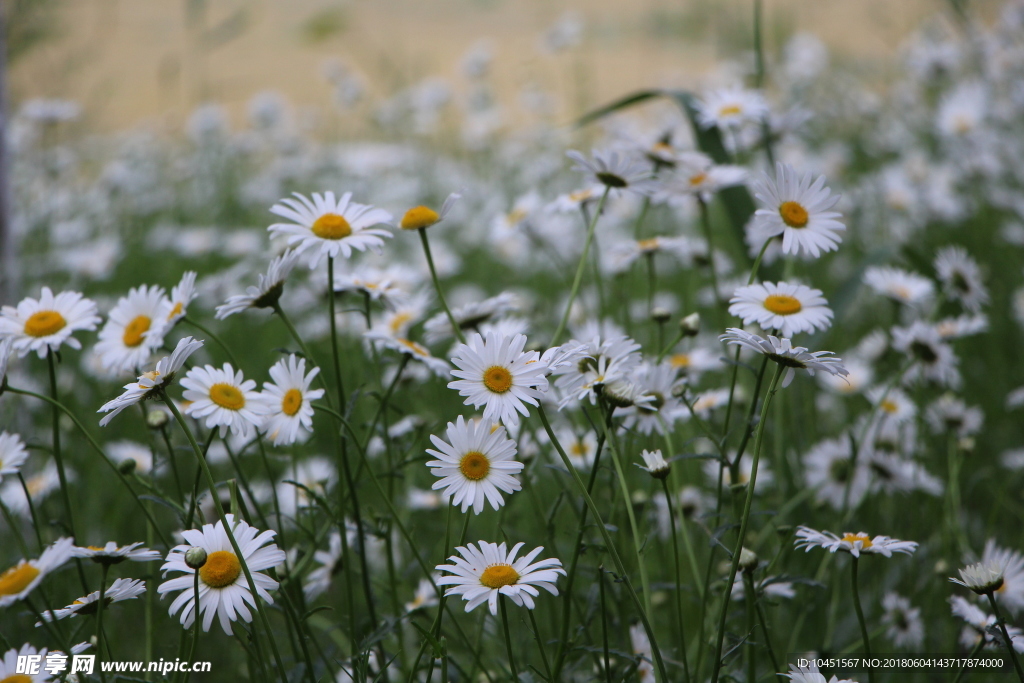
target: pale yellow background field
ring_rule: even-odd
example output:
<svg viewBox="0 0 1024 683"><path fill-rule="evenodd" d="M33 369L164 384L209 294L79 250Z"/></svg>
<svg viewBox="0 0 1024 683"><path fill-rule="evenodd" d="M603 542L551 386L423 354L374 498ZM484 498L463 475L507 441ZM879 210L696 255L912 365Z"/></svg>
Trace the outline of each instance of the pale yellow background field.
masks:
<svg viewBox="0 0 1024 683"><path fill-rule="evenodd" d="M206 100L227 104L233 116L240 116L250 95L263 90L277 90L299 105L329 105L332 94L322 73L328 58L339 58L362 74L375 98L426 75L439 75L459 84L459 58L479 38L491 40L496 58L494 74L500 97L511 97L530 81L563 98L563 116L639 87L666 85L695 86L720 57L731 55L750 33L751 0L354 0L66 0L56 15L61 35L38 48L13 68L12 89L15 101L41 96L76 99L85 106L87 126L105 131L143 123L175 128L196 104ZM840 60L855 63L885 76L903 39L925 15L948 10L942 0L766 0L766 40L770 49L793 32L810 31L822 38ZM538 48L541 33L568 9L578 12L586 24L584 44L571 53L551 57ZM188 5L205 8L199 21L187 22Z"/></svg>

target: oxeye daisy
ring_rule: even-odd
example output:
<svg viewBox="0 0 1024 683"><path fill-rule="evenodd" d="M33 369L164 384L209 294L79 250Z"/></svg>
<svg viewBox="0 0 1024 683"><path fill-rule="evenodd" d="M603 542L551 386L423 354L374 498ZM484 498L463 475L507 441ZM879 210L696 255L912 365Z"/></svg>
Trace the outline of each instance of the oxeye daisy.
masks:
<svg viewBox="0 0 1024 683"><path fill-rule="evenodd" d="M670 464L664 458L660 449L656 449L652 451L645 450L641 451L641 456L645 464L642 468L648 472L653 478L660 479L666 478L670 472Z"/></svg>
<svg viewBox="0 0 1024 683"><path fill-rule="evenodd" d="M295 199L287 198L270 208L271 212L292 222L273 224L268 228L271 233L287 236L287 243L299 253L310 252L307 256L310 268L315 268L323 256L336 258L339 254L346 258L351 257L353 250L364 251L369 248L379 253L386 237L391 237L390 231L372 226L391 223L393 217L384 210L350 201L353 193L347 192L337 199L332 191L321 194L313 193L311 199L294 192Z"/></svg>
<svg viewBox="0 0 1024 683"><path fill-rule="evenodd" d="M228 298L226 302L216 308L215 319L222 319L250 308L271 308L275 306L280 298L283 291L284 282L297 262L298 254L294 251L288 251L270 261L266 275L260 274L258 280L258 286L249 286L244 295L235 295Z"/></svg>
<svg viewBox="0 0 1024 683"><path fill-rule="evenodd" d="M934 286L930 280L919 275L898 268L886 266L874 266L866 269L863 278L864 282L877 292L907 306L919 307L932 298L934 291Z"/></svg>
<svg viewBox="0 0 1024 683"><path fill-rule="evenodd" d="M40 299L24 298L16 307L4 306L0 310L0 339L12 338L12 348L21 358L33 351L42 359L48 351L58 351L63 343L74 349L81 349L81 343L70 335L79 330L95 330L100 319L96 314L96 304L77 292L61 292L55 296L49 287L42 287Z"/></svg>
<svg viewBox="0 0 1024 683"><path fill-rule="evenodd" d="M28 456L25 446L19 435L9 433L5 431L0 433L0 481L6 476L17 475Z"/></svg>
<svg viewBox="0 0 1024 683"><path fill-rule="evenodd" d="M172 289L170 297L164 300L162 313L164 322L169 328L187 315L188 307L198 294L195 289L195 284L197 273L193 271L186 271L177 285Z"/></svg>
<svg viewBox="0 0 1024 683"><path fill-rule="evenodd" d="M61 609L53 610L48 610L42 613L43 620L47 622L83 615L95 614L99 606L100 592L98 590L78 599L71 604ZM111 604L136 598L146 591L145 581L120 578L114 581L104 592L103 606L105 610ZM42 622L37 622L37 626L42 626Z"/></svg>
<svg viewBox="0 0 1024 683"><path fill-rule="evenodd" d="M746 179L748 174L744 167L714 164L711 158L701 152L685 152L678 156L676 166L664 189L657 194L656 198L684 195L695 195L705 202L709 202L715 192L724 188L742 184Z"/></svg>
<svg viewBox="0 0 1024 683"><path fill-rule="evenodd" d="M445 378L451 375L450 365L442 359L433 356L427 348L416 342L403 337L396 337L382 331L371 331L364 334L364 338L405 355L414 360L421 362L437 376Z"/></svg>
<svg viewBox="0 0 1024 683"><path fill-rule="evenodd" d="M327 550L315 550L313 559L321 565L310 571L303 586L303 590L306 600L312 600L318 597L329 589L333 578L342 568L341 563L343 554L341 534L335 530L329 537Z"/></svg>
<svg viewBox="0 0 1024 683"><path fill-rule="evenodd" d="M130 290L127 296L121 298L110 312L106 323L100 332L96 349L105 368L111 371L125 372L136 371L148 361L154 351L162 346L167 325L164 311L165 293L163 288L143 286Z"/></svg>
<svg viewBox="0 0 1024 683"><path fill-rule="evenodd" d="M950 581L967 588L979 595L984 595L994 593L1003 587L1004 579L1004 574L1002 565L994 561L990 560L969 565L959 570L960 579L950 577Z"/></svg>
<svg viewBox="0 0 1024 683"><path fill-rule="evenodd" d="M929 380L954 389L958 388L963 380L958 368L959 360L950 345L944 341L935 326L923 321L916 321L908 327L897 327L892 329L892 345L895 350L902 352L915 362L905 375L905 380L910 383L922 379Z"/></svg>
<svg viewBox="0 0 1024 683"><path fill-rule="evenodd" d="M9 681L13 683L46 683L54 679L42 665L36 674L23 674L23 668L18 662L24 662L26 657L35 656L40 657L40 662L45 662L48 651L46 648L39 650L29 644L25 644L19 649L11 649L5 652L0 660L0 681Z"/></svg>
<svg viewBox="0 0 1024 683"><path fill-rule="evenodd" d="M781 337L791 337L797 333L824 330L831 326L833 313L821 291L803 285L781 281L777 283L767 282L737 288L730 302L729 313L742 319L745 325L755 322L765 331L776 331Z"/></svg>
<svg viewBox="0 0 1024 683"><path fill-rule="evenodd" d="M484 419L493 422L499 421L508 426L518 426L518 412L525 416L529 414L525 404L539 405L540 393L548 388L545 363L538 362L540 354L523 351L527 340L526 335L502 336L491 333L485 338L476 332L468 338L468 344L461 344L456 348L452 363L458 368L450 373L459 379L448 383L449 388L458 390L467 405L484 406Z"/></svg>
<svg viewBox="0 0 1024 683"><path fill-rule="evenodd" d="M909 555L916 551L918 542L903 541L880 535L872 537L863 532L855 533L846 532L840 537L828 531L820 532L805 526L799 526L796 533L796 548L803 548L808 551L813 548L820 547L834 553L841 549L858 558L862 553L879 554L890 558L893 552L901 552Z"/></svg>
<svg viewBox="0 0 1024 683"><path fill-rule="evenodd" d="M886 636L898 647L919 648L924 640L924 626L920 608L914 608L908 599L890 591L882 599L883 614L881 620L882 624L886 626Z"/></svg>
<svg viewBox="0 0 1024 683"><path fill-rule="evenodd" d="M198 420L205 418L206 428L219 427L221 436L225 437L228 431L246 440L251 438L255 429L262 426L266 398L255 390L257 383L253 380L245 380L241 370L236 372L230 363L225 363L222 370L209 365L191 369L180 382L184 388L183 399L191 402L185 409L186 414Z"/></svg>
<svg viewBox="0 0 1024 683"><path fill-rule="evenodd" d="M1018 551L1002 548L997 545L993 539L988 539L981 557L981 561L991 563L1001 568L1003 573L1004 581L1002 586L995 591L1001 603L1006 605L1015 614L1024 608L1024 556Z"/></svg>
<svg viewBox="0 0 1024 683"><path fill-rule="evenodd" d="M427 579L421 579L417 587L412 601L404 605L405 611L410 612L417 610L435 606L439 604L439 600L437 596L436 584L441 578L441 574L432 574L433 583Z"/></svg>
<svg viewBox="0 0 1024 683"><path fill-rule="evenodd" d="M72 555L78 558L89 559L102 565L108 565L118 564L126 560L144 562L157 560L161 557L158 552L141 546L143 542L138 542L123 546L118 546L115 542L111 541L102 546L73 547Z"/></svg>
<svg viewBox="0 0 1024 683"><path fill-rule="evenodd" d="M269 373L274 382L264 383L262 394L263 400L258 409L264 417L261 429L275 445L285 445L294 443L312 432L312 418L314 411L311 402L322 397L325 389L310 389L311 383L319 372L320 368L312 368L308 374L305 371L305 359L292 354L286 359L281 359L270 368Z"/></svg>
<svg viewBox="0 0 1024 683"><path fill-rule="evenodd" d="M505 315L518 309L518 302L515 296L507 291L498 295L479 302L474 302L452 310L452 316L460 330L474 330L479 331L480 325ZM427 344L432 344L455 336L451 323L446 314L442 312L428 319L424 325L424 338Z"/></svg>
<svg viewBox="0 0 1024 683"><path fill-rule="evenodd" d="M0 395L6 386L7 371L10 357L13 351L14 338L10 337L5 337L0 334Z"/></svg>
<svg viewBox="0 0 1024 683"><path fill-rule="evenodd" d="M982 281L981 270L978 264L963 247L953 245L942 249L937 253L934 263L937 278L942 283L945 294L954 300L961 302L965 308L976 314L989 300L989 294Z"/></svg>
<svg viewBox="0 0 1024 683"><path fill-rule="evenodd" d="M389 267L384 269L363 265L348 273L335 273L333 289L337 292L356 292L369 297L372 301L379 301L388 309L393 310L406 302L409 297L409 291L415 289L418 283L407 268Z"/></svg>
<svg viewBox="0 0 1024 683"><path fill-rule="evenodd" d="M439 565L435 569L450 573L436 582L440 586L453 586L445 591L445 596L460 595L467 601L465 609L467 613L487 601L491 615L496 616L499 593L509 598L517 605L532 609L536 606L533 599L539 595L538 588L542 588L554 595L559 595L555 583L559 574L566 575L560 560L552 558L533 563L534 559L544 550L540 546L518 560L516 556L525 543L519 542L507 553L505 543L497 544L481 541L476 545L471 543L456 549L463 557L453 556L449 558L453 565Z"/></svg>
<svg viewBox="0 0 1024 683"><path fill-rule="evenodd" d="M123 410L142 401L158 397L164 392L187 359L197 350L203 346L203 341L195 340L191 337L185 337L179 341L171 355L158 361L155 369L139 376L137 380L124 386L124 394L104 404L97 412L108 412L100 421L100 426L104 426Z"/></svg>
<svg viewBox="0 0 1024 683"><path fill-rule="evenodd" d="M15 602L24 598L50 573L72 558L73 538L62 538L44 549L39 558L28 560L23 559L15 565L0 573L0 608L6 607Z"/></svg>
<svg viewBox="0 0 1024 683"><path fill-rule="evenodd" d="M588 397L591 403L595 403L599 392L607 384L631 376L641 362L640 345L628 337L613 337L602 340L598 335L586 343L573 340L561 347L567 352L574 354L575 362L563 364L554 370L556 388L564 394L559 408L563 408L576 400L582 400Z"/></svg>
<svg viewBox="0 0 1024 683"><path fill-rule="evenodd" d="M849 504L854 509L867 493L870 483L870 472L863 459L858 459L855 466L851 454L850 440L845 435L839 438L824 440L813 446L803 457L805 482L808 488L815 490L815 499L820 504L826 504L840 512Z"/></svg>
<svg viewBox="0 0 1024 683"><path fill-rule="evenodd" d="M186 544L176 546L169 553L161 569L165 576L169 572L181 572L185 574L166 581L157 588L159 595L181 590L168 609L172 616L181 611L180 623L187 630L195 620L197 611L202 612L202 631L209 631L215 615L225 633L232 635L231 623L237 616L247 623L252 621L252 615L246 604L255 608L257 598L273 604L273 599L269 592L278 588L278 582L262 572L277 566L285 561L285 553L271 542L276 533L272 530L260 531L228 513L227 522L242 554L258 593L258 598L252 595L241 565L240 558L235 554L222 521L204 525L202 529L189 529L181 532ZM193 548L202 548L206 554L206 561L197 571L186 563L186 553ZM199 609L195 605L194 574L199 573Z"/></svg>
<svg viewBox="0 0 1024 683"><path fill-rule="evenodd" d="M765 355L771 360L786 368L781 387L788 387L797 369L805 370L813 376L816 370L835 375L847 376L848 372L842 364L842 359L833 356L832 352L825 351L809 352L805 347L793 347L791 340L785 338L781 339L771 336L766 339L737 328L729 328L726 333L718 337L721 341L753 350Z"/></svg>
<svg viewBox="0 0 1024 683"><path fill-rule="evenodd" d="M715 126L722 128L737 128L747 123L760 122L768 113L768 108L761 93L736 86L708 91L698 102L697 114L701 127L708 128Z"/></svg>
<svg viewBox="0 0 1024 683"><path fill-rule="evenodd" d="M842 214L831 210L841 198L837 195L833 195L825 185L824 175L812 181L810 173L801 176L790 166L778 162L774 179L766 175L753 183L754 193L761 206L755 212L752 229L771 236L782 235L782 252L788 254L798 254L801 250L816 258L823 252L836 250L841 241L840 232L845 230L845 226L837 220Z"/></svg>
<svg viewBox="0 0 1024 683"><path fill-rule="evenodd" d="M427 449L427 453L439 459L427 462L427 467L434 468L432 474L442 478L431 487L435 490L444 489L442 495L451 497L452 504L461 506L462 513L472 506L475 514L481 514L487 501L497 511L504 501L501 491L510 494L521 489L521 485L515 475L523 470L524 464L514 459L517 451L515 442L507 438L504 426L493 428L488 420L474 420L468 422L460 415L455 423L448 423L446 434L450 444L435 435L431 435L431 441L438 450Z"/></svg>
<svg viewBox="0 0 1024 683"><path fill-rule="evenodd" d="M565 154L577 164L572 169L587 174L588 179L604 186L606 190L621 190L644 194L651 194L658 187L653 180L651 166L631 154L595 149L590 160L579 151L571 150Z"/></svg>
<svg viewBox="0 0 1024 683"><path fill-rule="evenodd" d="M400 222L399 227L404 230L415 230L428 228L444 220L447 216L456 202L462 197L460 193L452 193L445 199L439 212L422 205L414 207L405 212Z"/></svg>

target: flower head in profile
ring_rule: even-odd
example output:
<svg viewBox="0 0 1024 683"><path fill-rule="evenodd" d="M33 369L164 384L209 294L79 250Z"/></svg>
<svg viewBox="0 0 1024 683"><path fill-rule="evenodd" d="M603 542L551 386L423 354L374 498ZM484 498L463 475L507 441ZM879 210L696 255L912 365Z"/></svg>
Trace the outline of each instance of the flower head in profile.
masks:
<svg viewBox="0 0 1024 683"><path fill-rule="evenodd" d="M462 196L458 193L451 193L444 202L439 212L424 205L414 207L405 212L399 224L400 228L404 230L416 230L428 228L439 223L445 219L454 205Z"/></svg>
<svg viewBox="0 0 1024 683"><path fill-rule="evenodd" d="M73 539L69 538L62 538L44 549L39 558L27 560L23 559L15 565L0 573L0 608L6 607L15 602L24 598L36 588L47 575L64 564L72 557Z"/></svg>
<svg viewBox="0 0 1024 683"><path fill-rule="evenodd" d="M465 343L457 347L452 362L458 368L450 373L458 379L449 383L448 387L459 391L466 399L465 403L476 407L484 406L484 419L514 427L518 425L518 412L525 416L529 414L525 404L538 405L542 390L547 390L546 366L539 361L539 353L523 351L527 340L525 335L506 336L489 333L486 338L474 332Z"/></svg>
<svg viewBox="0 0 1024 683"><path fill-rule="evenodd" d="M297 253L307 253L309 268L315 268L323 256L351 258L353 251L364 251L369 248L379 253L384 243L384 239L392 237L390 231L373 226L392 223L392 216L384 210L351 201L352 192L347 192L337 199L332 191L321 194L313 193L311 199L297 193L273 206L269 211L291 222L274 224L269 227L271 234L287 236L288 247L294 247Z"/></svg>
<svg viewBox="0 0 1024 683"><path fill-rule="evenodd" d="M0 481L6 476L17 475L28 456L24 443L18 434L14 434L4 431L0 433Z"/></svg>
<svg viewBox="0 0 1024 683"><path fill-rule="evenodd" d="M503 426L492 427L490 423L482 420L472 420L468 422L460 415L455 423L448 423L447 432L449 443L432 434L431 441L438 450L427 449L427 453L439 459L427 462L435 476L442 477L431 488L444 490L443 495L451 498L452 505L460 505L463 513L472 506L475 514L481 514L487 501L496 511L504 502L501 491L510 494L521 489L521 485L515 475L523 470L524 464L514 459L517 452L516 443L507 437Z"/></svg>
<svg viewBox="0 0 1024 683"><path fill-rule="evenodd" d="M76 331L83 330L93 331L100 321L95 303L83 297L81 293L67 291L54 295L49 287L42 287L40 299L24 298L16 307L4 306L0 310L0 340L11 338L12 350L17 351L20 358L34 351L41 359L50 351L57 352L64 343L75 349L81 349L81 343L71 335Z"/></svg>
<svg viewBox="0 0 1024 683"><path fill-rule="evenodd" d="M902 269L889 266L873 266L866 269L863 278L864 282L876 292L893 300L910 307L920 307L932 298L935 290L931 280L920 275Z"/></svg>
<svg viewBox="0 0 1024 683"><path fill-rule="evenodd" d="M450 556L451 565L438 565L436 570L450 573L436 582L440 586L452 586L445 591L445 596L461 595L466 602L466 613L486 602L493 617L497 615L498 595L505 595L517 605L535 609L534 598L539 595L538 588L542 588L554 595L559 595L555 583L559 574L566 575L560 560L553 558L532 562L544 550L540 546L517 560L516 556L525 543L519 542L507 553L505 543L497 544L481 541L476 545L471 543L456 549L463 557Z"/></svg>
<svg viewBox="0 0 1024 683"><path fill-rule="evenodd" d="M833 313L821 291L803 285L781 281L777 283L767 282L737 288L730 302L729 313L742 319L745 325L756 322L765 331L776 331L781 337L791 337L797 333L824 330L831 326Z"/></svg>
<svg viewBox="0 0 1024 683"><path fill-rule="evenodd" d="M46 622L84 615L95 614L99 606L100 592L97 590L84 597L77 599L71 604L61 609L53 610L48 610L42 613L42 619ZM114 603L137 598L146 591L145 581L120 578L115 580L111 586L104 591L103 600L104 609ZM41 622L36 626L42 626Z"/></svg>
<svg viewBox="0 0 1024 683"><path fill-rule="evenodd" d="M656 194L656 199L683 195L697 196L706 203L710 201L714 193L724 188L742 184L746 180L748 173L743 167L728 165L718 165L708 156L700 152L683 152L676 157L676 165L664 188Z"/></svg>
<svg viewBox="0 0 1024 683"><path fill-rule="evenodd" d="M191 337L185 337L179 341L171 355L160 360L154 370L144 373L134 382L125 385L123 394L103 405L97 412L108 412L100 421L100 426L105 426L118 414L126 408L139 402L161 396L185 362L194 352L203 346L203 341L195 340Z"/></svg>
<svg viewBox="0 0 1024 683"><path fill-rule="evenodd" d="M667 477L670 471L670 464L664 458L660 449L656 449L652 451L645 450L642 451L641 456L645 464L643 468L653 477L657 479L663 479Z"/></svg>
<svg viewBox="0 0 1024 683"><path fill-rule="evenodd" d="M318 597L329 589L333 578L341 567L343 554L341 534L337 531L333 531L329 537L327 550L315 550L314 555L314 561L318 562L319 566L310 572L303 586L304 597L310 601Z"/></svg>
<svg viewBox="0 0 1024 683"><path fill-rule="evenodd" d="M909 555L916 551L918 543L909 541L903 541L880 535L872 537L863 532L855 533L846 532L840 537L828 531L820 532L805 526L799 526L796 533L797 539L795 548L803 548L808 551L813 548L820 547L834 553L841 550L859 558L861 553L878 554L891 558L893 552L901 552Z"/></svg>
<svg viewBox="0 0 1024 683"><path fill-rule="evenodd" d="M752 230L767 236L782 236L782 252L788 254L797 254L803 251L816 258L823 252L836 250L841 240L840 234L846 227L838 220L842 215L832 210L841 197L831 194L823 175L812 181L810 173L801 176L790 166L778 162L774 179L766 175L753 184L754 193L760 205L754 214Z"/></svg>
<svg viewBox="0 0 1024 683"><path fill-rule="evenodd" d="M256 607L256 600L261 599L273 604L273 599L269 592L278 588L278 582L263 572L285 562L285 553L271 542L276 533L272 530L262 532L228 513L227 522L243 556L239 558L235 553L222 521L205 525L200 529L189 529L181 532L186 544L178 545L170 551L161 569L165 576L169 572L180 572L184 575L169 579L160 585L157 590L160 595L181 590L170 606L169 611L172 616L181 611L180 623L187 629L193 624L198 611L203 615L202 629L208 632L215 616L226 634L232 635L231 622L238 618L248 623L252 621L252 614L247 606ZM185 555L195 548L203 549L206 559L197 570L190 565ZM246 563L259 596L252 595L240 561ZM199 605L197 609L193 577L199 572Z"/></svg>
<svg viewBox="0 0 1024 683"><path fill-rule="evenodd" d="M413 360L421 362L435 375L442 378L448 378L451 373L448 363L442 359L433 356L427 348L415 341L402 337L393 336L383 331L370 331L363 334L365 338L379 345L397 352Z"/></svg>
<svg viewBox="0 0 1024 683"><path fill-rule="evenodd" d="M319 368L312 368L309 373L305 372L306 360L292 354L287 358L282 358L270 368L269 373L273 381L263 385L262 396L264 400L257 406L264 419L261 430L266 433L274 445L288 445L300 440L312 432L312 419L314 412L311 402L322 397L325 389L310 389L311 384L319 372Z"/></svg>
<svg viewBox="0 0 1024 683"><path fill-rule="evenodd" d="M258 285L247 287L246 294L230 296L226 302L216 308L215 319L222 319L251 308L271 308L275 306L283 293L284 282L292 270L298 258L298 252L290 250L272 260L269 265L267 275L259 274Z"/></svg>
<svg viewBox="0 0 1024 683"><path fill-rule="evenodd" d="M737 128L749 123L760 122L768 113L768 107L760 92L734 86L708 91L698 103L697 112L701 127Z"/></svg>
<svg viewBox="0 0 1024 683"><path fill-rule="evenodd" d="M730 328L718 338L724 342L740 346L763 354L786 369L781 386L786 388L792 380L796 370L806 370L812 377L817 370L833 375L847 376L848 372L842 364L842 360L827 351L810 352L805 347L793 347L791 340L785 338L781 339L771 336L766 339L737 328Z"/></svg>
<svg viewBox="0 0 1024 683"><path fill-rule="evenodd" d="M571 150L565 154L577 164L572 169L587 174L588 180L601 184L608 190L628 191L644 195L652 194L657 186L653 179L651 166L634 155L612 150L600 150L594 149L590 160L579 151Z"/></svg>
<svg viewBox="0 0 1024 683"><path fill-rule="evenodd" d="M951 576L950 581L967 588L979 595L989 594L998 591L1004 585L1004 573L1003 568L999 563L990 560L969 565L959 570L960 580Z"/></svg>
<svg viewBox="0 0 1024 683"><path fill-rule="evenodd" d="M146 562L160 559L161 555L157 551L142 547L142 541L119 547L116 542L111 541L102 546L73 547L72 555L77 558L89 559L99 564L110 566L128 560L139 562Z"/></svg>
<svg viewBox="0 0 1024 683"><path fill-rule="evenodd" d="M174 325L187 315L189 305L198 295L195 288L195 284L197 273L193 271L186 271L177 285L172 289L170 297L164 300L162 313L165 324L170 327Z"/></svg>

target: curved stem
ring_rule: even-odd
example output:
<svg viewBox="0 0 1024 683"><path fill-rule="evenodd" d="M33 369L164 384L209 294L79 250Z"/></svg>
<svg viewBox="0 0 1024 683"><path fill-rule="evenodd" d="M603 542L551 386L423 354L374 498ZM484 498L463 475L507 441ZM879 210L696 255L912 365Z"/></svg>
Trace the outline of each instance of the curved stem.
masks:
<svg viewBox="0 0 1024 683"><path fill-rule="evenodd" d="M596 209L592 215L585 242L584 249L579 261L568 301L558 327L551 340L549 346L556 346L566 327L572 306L579 291L585 269L587 258L594 236L596 225L610 191L610 187L606 186Z"/></svg>
<svg viewBox="0 0 1024 683"><path fill-rule="evenodd" d="M431 253L428 239L426 229L422 228L417 231L419 234L434 286L440 303L452 327L454 335L461 343L466 344L466 339L460 327L452 314L442 290Z"/></svg>

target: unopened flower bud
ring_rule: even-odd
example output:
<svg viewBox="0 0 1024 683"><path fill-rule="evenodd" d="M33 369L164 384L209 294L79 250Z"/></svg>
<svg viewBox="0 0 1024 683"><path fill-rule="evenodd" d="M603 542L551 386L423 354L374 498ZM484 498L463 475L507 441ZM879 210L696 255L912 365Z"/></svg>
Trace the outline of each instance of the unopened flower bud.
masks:
<svg viewBox="0 0 1024 683"><path fill-rule="evenodd" d="M662 324L668 321L671 316L671 312L664 308L656 307L651 312L651 317L653 321Z"/></svg>
<svg viewBox="0 0 1024 683"><path fill-rule="evenodd" d="M681 319L680 323L680 329L685 337L694 337L700 332L700 313L695 312Z"/></svg>
<svg viewBox="0 0 1024 683"><path fill-rule="evenodd" d="M163 428L168 423L169 419L168 413L163 410L153 410L147 414L146 418L147 426L151 429L157 430Z"/></svg>
<svg viewBox="0 0 1024 683"><path fill-rule="evenodd" d="M745 572L749 572L753 571L757 568L759 560L756 554L743 546L740 553L739 564L739 568Z"/></svg>
<svg viewBox="0 0 1024 683"><path fill-rule="evenodd" d="M188 567L198 570L207 562L208 555L206 550L201 547L191 547L185 554L185 562Z"/></svg>

